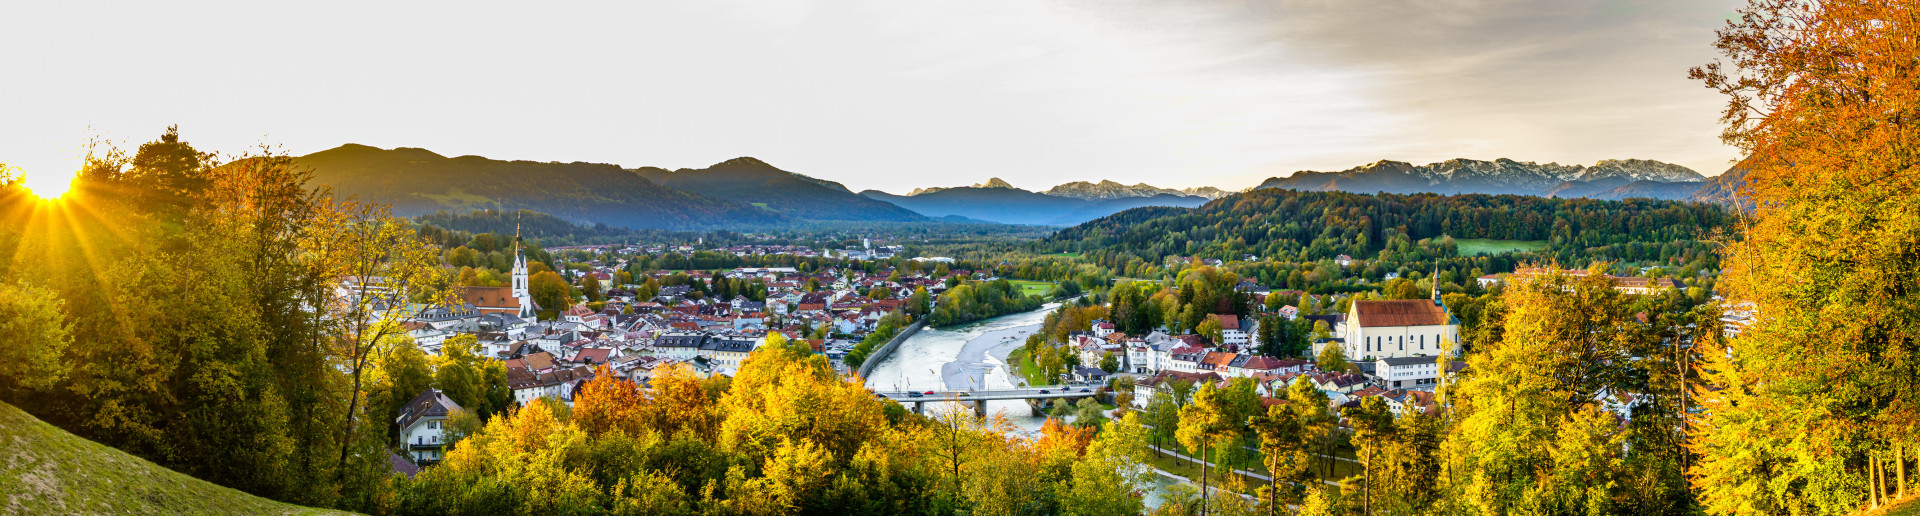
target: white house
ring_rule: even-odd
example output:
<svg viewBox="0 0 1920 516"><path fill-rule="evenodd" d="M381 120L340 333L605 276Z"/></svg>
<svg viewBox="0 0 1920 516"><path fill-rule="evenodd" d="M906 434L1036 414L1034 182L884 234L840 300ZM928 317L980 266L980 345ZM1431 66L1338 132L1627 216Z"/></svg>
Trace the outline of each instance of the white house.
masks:
<svg viewBox="0 0 1920 516"><path fill-rule="evenodd" d="M453 411L462 408L439 391L429 388L406 404L396 421L400 428L400 439L417 465L441 461L444 457L444 431L447 417Z"/></svg>
<svg viewBox="0 0 1920 516"><path fill-rule="evenodd" d="M1440 374L1437 362L1433 357L1406 357L1404 358L1381 358L1376 361L1374 375L1386 386L1392 388L1414 388L1432 385Z"/></svg>

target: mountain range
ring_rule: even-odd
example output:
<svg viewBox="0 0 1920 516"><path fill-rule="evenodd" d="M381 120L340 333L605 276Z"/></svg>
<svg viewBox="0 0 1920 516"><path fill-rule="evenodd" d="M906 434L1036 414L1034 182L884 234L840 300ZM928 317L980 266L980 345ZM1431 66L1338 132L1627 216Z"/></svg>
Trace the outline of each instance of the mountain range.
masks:
<svg viewBox="0 0 1920 516"><path fill-rule="evenodd" d="M477 156L447 157L421 148L381 148L350 144L297 158L313 170L312 182L360 199L391 204L396 214L407 216L486 209L539 211L580 223L598 223L640 229L702 229L779 226L809 222L902 223L979 222L1066 227L1142 206L1193 207L1236 194L1213 187L1174 189L1141 184L1127 185L1109 180L1069 182L1038 192L1017 188L997 177L971 186L917 188L902 196L874 190L855 192L837 182L786 171L753 157L741 157L698 169L624 168L609 164L493 160ZM1455 159L1426 165L1386 160L1337 172L1306 171L1269 179L1256 187L1322 191L1461 194L1474 193L1617 199L1636 197L1705 201L1725 200L1743 176L1740 167L1711 179L1685 167L1651 160L1605 160L1590 166L1496 160Z"/></svg>
<svg viewBox="0 0 1920 516"><path fill-rule="evenodd" d="M1592 166L1523 162L1503 158L1490 161L1458 159L1418 166L1398 161L1381 161L1338 172L1301 171L1289 176L1270 178L1255 188L1282 188L1312 191L1463 194L1468 193L1531 195L1547 197L1580 197L1613 200L1635 197L1666 199L1690 199L1712 183L1708 178L1684 166L1649 160L1603 160Z"/></svg>
<svg viewBox="0 0 1920 516"><path fill-rule="evenodd" d="M1139 206L1198 206L1207 198L1161 193L1162 189L1140 185L1138 197L1112 193L1092 199L1044 194L1014 188L999 178L971 187L917 190L913 196L896 196L870 191L857 194L837 182L786 171L754 158L744 156L699 169L625 168L609 164L493 160L477 156L448 157L420 148L382 149L364 145L350 144L296 158L313 171L312 184L330 186L338 194L390 204L397 215L416 216L444 211L462 213L478 209L527 210L547 213L572 221L644 229L697 229L777 226L799 222L975 222L1041 225L1071 225Z"/></svg>
<svg viewBox="0 0 1920 516"><path fill-rule="evenodd" d="M961 217L967 219L1026 225L1070 226L1137 207L1150 206L1194 207L1208 202L1208 198L1162 194L1145 197L1128 197L1094 200L1058 196L1005 186L937 188L930 192L922 188L917 194L901 196L875 190L861 191L861 195L891 203L931 217Z"/></svg>
<svg viewBox="0 0 1920 516"><path fill-rule="evenodd" d="M447 157L421 148L382 149L364 145L350 144L296 158L312 170L310 184L330 186L337 195L391 204L395 214L409 217L443 211L463 212L479 209L525 209L547 213L571 220L640 228L683 229L712 227L727 224L776 225L790 220L786 216L750 205L669 188L612 164L504 161L474 156Z"/></svg>

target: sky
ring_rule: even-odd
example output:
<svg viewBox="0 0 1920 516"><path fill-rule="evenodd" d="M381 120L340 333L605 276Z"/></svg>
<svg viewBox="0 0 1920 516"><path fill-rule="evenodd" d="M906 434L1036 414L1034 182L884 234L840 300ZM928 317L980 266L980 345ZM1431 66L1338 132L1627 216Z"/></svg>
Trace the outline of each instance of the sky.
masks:
<svg viewBox="0 0 1920 516"><path fill-rule="evenodd" d="M1713 32L1732 16L1737 0L778 0L592 2L6 2L0 9L0 141L0 159L30 174L73 171L93 139L131 150L175 124L194 146L233 157L267 147L298 156L350 143L506 159L696 168L743 156L861 189L903 193L916 187L973 184L995 176L1029 190L1080 180L1237 190L1301 170L1340 170L1384 159L1426 164L1456 158L1578 163L1633 158L1677 163L1714 176L1739 156L1718 140L1721 97L1686 77L1687 68L1714 61Z"/></svg>

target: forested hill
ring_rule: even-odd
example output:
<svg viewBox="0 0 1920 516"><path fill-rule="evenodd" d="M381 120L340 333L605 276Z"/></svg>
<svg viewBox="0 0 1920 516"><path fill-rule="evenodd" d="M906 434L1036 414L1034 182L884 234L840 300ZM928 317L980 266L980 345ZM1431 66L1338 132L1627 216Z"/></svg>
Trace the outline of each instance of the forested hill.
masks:
<svg viewBox="0 0 1920 516"><path fill-rule="evenodd" d="M814 220L912 222L929 220L918 213L886 202L855 194L838 183L785 171L751 157L741 157L723 162L704 169L683 169L667 173L659 169L643 169L637 172L660 184L678 190L696 193L715 198L754 204L791 217Z"/></svg>
<svg viewBox="0 0 1920 516"><path fill-rule="evenodd" d="M1719 204L1639 199L1612 201L1506 195L1368 194L1260 189L1213 201L1197 208L1143 208L1126 211L1059 231L1042 242L1051 251L1084 251L1115 268L1135 259L1158 264L1168 256L1194 256L1235 260L1246 256L1303 261L1330 259L1343 253L1357 258L1373 258L1394 239L1416 240L1439 237L1545 241L1541 257L1571 263L1588 259L1665 259L1679 253L1700 253L1697 243L1733 223L1733 212Z"/></svg>
<svg viewBox="0 0 1920 516"><path fill-rule="evenodd" d="M612 164L503 161L474 156L448 158L424 149L410 148L383 149L350 144L297 158L314 171L310 185L331 185L337 194L352 195L362 200L391 203L396 214L408 216L427 214L442 210L461 212L477 209L530 209L569 219L636 228L689 229L751 224L758 225L784 223L786 217L742 203L670 189Z"/></svg>

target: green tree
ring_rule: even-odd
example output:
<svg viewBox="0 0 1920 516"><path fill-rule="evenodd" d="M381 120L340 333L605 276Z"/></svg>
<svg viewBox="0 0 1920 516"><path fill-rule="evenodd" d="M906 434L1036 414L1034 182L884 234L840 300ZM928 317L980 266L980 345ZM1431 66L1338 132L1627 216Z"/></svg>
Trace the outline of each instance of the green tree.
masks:
<svg viewBox="0 0 1920 516"><path fill-rule="evenodd" d="M13 345L0 346L0 396L8 403L18 404L28 391L51 388L64 379L70 367L62 358L72 339L64 310L64 303L54 291L26 284L0 284L0 334Z"/></svg>
<svg viewBox="0 0 1920 516"><path fill-rule="evenodd" d="M1097 515L1140 514L1144 508L1143 500L1133 494L1149 487L1153 474L1147 466L1146 445L1147 431L1137 414L1128 414L1103 428L1097 439L1089 446L1083 459L1073 463L1068 487L1062 495L1061 512L1070 515Z"/></svg>

